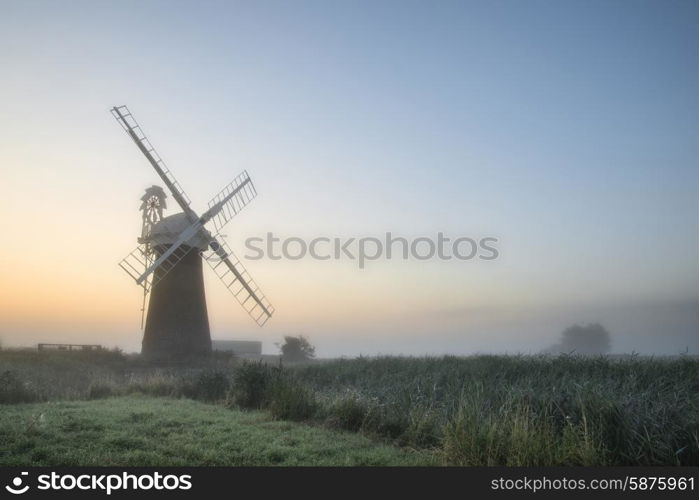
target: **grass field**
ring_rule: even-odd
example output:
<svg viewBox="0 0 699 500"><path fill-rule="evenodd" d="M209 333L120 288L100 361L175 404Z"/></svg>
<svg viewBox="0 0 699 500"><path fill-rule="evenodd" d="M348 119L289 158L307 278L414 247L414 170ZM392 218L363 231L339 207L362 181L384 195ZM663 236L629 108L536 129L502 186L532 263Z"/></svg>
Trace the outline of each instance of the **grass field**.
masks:
<svg viewBox="0 0 699 500"><path fill-rule="evenodd" d="M392 446L379 444L355 433L341 432L300 424L273 420L268 413L258 411L244 412L185 399L158 398L141 396L130 396L88 401L24 404L4 407L0 415L0 465L37 465L41 466L80 465L98 466L117 465L153 466L158 465L225 465L229 466L300 465L336 466L427 465L433 462L431 453L402 450Z"/></svg>
<svg viewBox="0 0 699 500"><path fill-rule="evenodd" d="M331 361L283 368L262 363L244 363L222 356L199 366L149 366L136 357L112 353L48 353L5 351L0 353L0 445L3 463L28 464L58 463L209 464L216 457L228 464L333 464L558 465L699 465L699 360L693 357L645 358L490 356L427 358L365 358ZM209 438L224 447L211 455L202 444Z"/></svg>

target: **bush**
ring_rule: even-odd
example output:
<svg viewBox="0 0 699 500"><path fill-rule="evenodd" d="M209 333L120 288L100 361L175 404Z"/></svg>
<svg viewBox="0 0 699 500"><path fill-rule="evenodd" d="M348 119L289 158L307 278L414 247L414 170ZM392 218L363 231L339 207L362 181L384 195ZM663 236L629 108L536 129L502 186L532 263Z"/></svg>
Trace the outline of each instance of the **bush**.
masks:
<svg viewBox="0 0 699 500"><path fill-rule="evenodd" d="M408 424L399 439L401 444L427 448L436 446L440 443L441 431L437 414L431 407L427 406L416 405L410 408L408 416Z"/></svg>
<svg viewBox="0 0 699 500"><path fill-rule="evenodd" d="M159 372L156 372L138 376L132 375L127 384L125 391L127 393L140 393L154 396L167 397L177 397L183 395L185 391L184 388L185 384L183 380L174 376Z"/></svg>
<svg viewBox="0 0 699 500"><path fill-rule="evenodd" d="M274 417L280 419L299 421L308 419L313 417L318 409L318 405L312 392L308 389L298 382L290 378L284 378L282 373L278 373L277 377L273 380L269 390L268 401L268 408Z"/></svg>
<svg viewBox="0 0 699 500"><path fill-rule="evenodd" d="M293 378L290 373L281 368L270 367L262 362L245 363L235 371L233 381L229 395L229 402L242 408L251 409L268 409L275 418L300 421L313 417L319 407L311 390Z"/></svg>
<svg viewBox="0 0 699 500"><path fill-rule="evenodd" d="M193 399L205 401L209 402L221 400L225 398L228 392L230 385L230 380L228 374L220 371L204 371L198 375L193 384L184 391L184 395Z"/></svg>
<svg viewBox="0 0 699 500"><path fill-rule="evenodd" d="M315 347L311 344L307 338L301 335L302 336L284 336L284 343L279 346L282 354L283 361L298 362L309 361L315 357Z"/></svg>
<svg viewBox="0 0 699 500"><path fill-rule="evenodd" d="M262 408L266 405L273 376L273 369L262 362L245 362L235 371L229 394L229 398L231 403L243 408L250 409L258 409Z"/></svg>
<svg viewBox="0 0 699 500"><path fill-rule="evenodd" d="M364 426L365 430L393 439L399 439L405 433L409 426L409 408L404 408L393 402L387 402L380 404L372 405Z"/></svg>
<svg viewBox="0 0 699 500"><path fill-rule="evenodd" d="M537 413L533 408L517 398L506 397L491 408L487 398L478 393L463 397L459 409L444 428L443 451L447 463L464 466L491 466L496 465L519 466L537 466L550 464L569 465L585 465L575 456L584 449L576 447L580 444L578 439L557 439L545 415Z"/></svg>
<svg viewBox="0 0 699 500"><path fill-rule="evenodd" d="M609 352L611 347L611 341L609 332L601 325L596 323L585 325L573 325L562 332L560 341L556 344L543 351L546 353L555 354L576 352L576 354L587 355L591 355L604 354Z"/></svg>
<svg viewBox="0 0 699 500"><path fill-rule="evenodd" d="M38 399L36 396L19 377L16 373L8 370L0 374L0 404L11 404L36 401Z"/></svg>
<svg viewBox="0 0 699 500"><path fill-rule="evenodd" d="M355 391L347 391L347 393L337 397L331 402L326 410L327 420L328 425L338 428L353 431L358 431L363 427L370 412L370 405L368 401Z"/></svg>
<svg viewBox="0 0 699 500"><path fill-rule="evenodd" d="M96 382L92 383L88 389L88 399L101 399L113 396L115 392L113 386L105 383Z"/></svg>

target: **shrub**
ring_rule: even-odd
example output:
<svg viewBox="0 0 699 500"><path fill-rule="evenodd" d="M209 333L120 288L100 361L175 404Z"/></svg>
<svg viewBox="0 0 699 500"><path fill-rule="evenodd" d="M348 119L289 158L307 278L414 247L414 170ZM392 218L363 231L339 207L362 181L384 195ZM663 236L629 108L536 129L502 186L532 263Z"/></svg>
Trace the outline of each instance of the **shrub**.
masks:
<svg viewBox="0 0 699 500"><path fill-rule="evenodd" d="M0 374L0 403L5 404L11 404L36 401L38 398L36 396L19 377L15 372L7 370Z"/></svg>
<svg viewBox="0 0 699 500"><path fill-rule="evenodd" d="M399 439L409 427L409 415L408 417L409 408L405 408L400 406L394 402L387 402L370 406L370 410L365 421L364 429L392 439Z"/></svg>
<svg viewBox="0 0 699 500"><path fill-rule="evenodd" d="M286 361L295 362L299 362L311 360L315 357L315 348L306 337L301 335L299 336L285 336L283 344L279 345L282 354L282 358Z"/></svg>
<svg viewBox="0 0 699 500"><path fill-rule="evenodd" d="M115 392L113 386L105 383L95 382L89 386L88 391L88 399L101 399L113 396Z"/></svg>
<svg viewBox="0 0 699 500"><path fill-rule="evenodd" d="M282 373L278 373L272 382L267 399L268 401L268 407L273 416L280 419L299 421L308 419L314 416L318 408L318 405L312 392L297 381L290 378L285 378Z"/></svg>
<svg viewBox="0 0 699 500"><path fill-rule="evenodd" d="M229 398L232 403L243 408L252 409L261 409L267 402L270 387L272 382L274 369L260 361L258 362L245 362L235 371L229 394Z"/></svg>
<svg viewBox="0 0 699 500"><path fill-rule="evenodd" d="M209 402L221 400L225 398L228 392L230 385L229 375L220 371L204 371L199 374L192 385L185 390L185 396L195 399Z"/></svg>
<svg viewBox="0 0 699 500"><path fill-rule="evenodd" d="M400 437L401 444L422 447L433 447L438 445L440 441L441 433L438 416L436 412L431 407L427 406L416 405L410 409L408 416L408 426Z"/></svg>
<svg viewBox="0 0 699 500"><path fill-rule="evenodd" d="M291 373L281 368L270 367L262 362L248 363L239 367L235 372L228 398L230 403L246 409L268 409L275 418L290 420L303 420L313 417L318 410L319 406L312 391L292 377Z"/></svg>
<svg viewBox="0 0 699 500"><path fill-rule="evenodd" d="M129 380L125 390L126 393L140 393L154 396L169 397L175 397L183 395L184 391L184 381L172 375L168 375L160 372L156 372L138 376L132 375Z"/></svg>
<svg viewBox="0 0 699 500"><path fill-rule="evenodd" d="M354 391L347 391L346 393L335 398L329 405L326 410L327 420L328 425L335 427L352 431L358 431L363 427L370 411L370 403L358 393Z"/></svg>
<svg viewBox="0 0 699 500"><path fill-rule="evenodd" d="M609 332L601 325L596 323L585 325L573 325L562 332L560 341L544 351L546 353L554 354L574 352L583 355L589 355L604 354L610 352L611 342Z"/></svg>
<svg viewBox="0 0 699 500"><path fill-rule="evenodd" d="M554 463L569 465L584 465L576 461L568 462L563 457L566 452L567 441L557 439L543 414L539 414L525 402L507 395L500 400L489 402L480 392L462 397L458 411L449 421L445 427L443 445L445 460L450 464L466 466L488 466L497 465L520 466L534 466ZM572 445L580 444L577 437Z"/></svg>

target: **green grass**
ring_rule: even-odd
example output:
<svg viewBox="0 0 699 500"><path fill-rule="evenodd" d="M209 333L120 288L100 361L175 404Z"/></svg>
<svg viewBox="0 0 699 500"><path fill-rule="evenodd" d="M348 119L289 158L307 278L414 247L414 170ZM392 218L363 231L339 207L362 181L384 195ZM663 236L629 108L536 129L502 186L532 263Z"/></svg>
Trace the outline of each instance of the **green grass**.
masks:
<svg viewBox="0 0 699 500"><path fill-rule="evenodd" d="M375 432L413 446L439 445L448 464L463 465L699 465L699 359L690 357L658 358L627 357L623 358L560 356L477 356L466 358L381 358L348 360L293 369L295 379L314 391L336 420L350 422L344 427Z"/></svg>
<svg viewBox="0 0 699 500"><path fill-rule="evenodd" d="M99 400L7 405L0 412L0 466L23 465L52 466L62 465L117 466L217 465L224 466L309 465L328 466L427 465L434 463L434 456L428 452L407 451L378 443L355 433L335 431L308 425L273 420L268 413L257 411L244 412L190 400L131 396Z"/></svg>
<svg viewBox="0 0 699 500"><path fill-rule="evenodd" d="M672 358L547 356L489 356L426 358L364 358L323 362L285 368L259 363L238 363L230 359L218 359L196 366L151 366L134 356L129 357L116 353L45 353L0 351L0 412L12 412L15 403L94 400L118 398L138 394L204 402L236 420L240 409L263 410L274 420L301 422L303 428L329 432L350 431L373 442L420 450L448 465L699 465L699 358L686 356ZM208 433L207 420L202 420L197 432ZM183 463L197 466L199 457Z"/></svg>

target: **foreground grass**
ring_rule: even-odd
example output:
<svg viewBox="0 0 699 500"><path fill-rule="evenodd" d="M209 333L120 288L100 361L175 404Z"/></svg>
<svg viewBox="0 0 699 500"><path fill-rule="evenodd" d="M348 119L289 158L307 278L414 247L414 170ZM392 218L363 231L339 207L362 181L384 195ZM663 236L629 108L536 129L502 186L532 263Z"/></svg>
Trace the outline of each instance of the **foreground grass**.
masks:
<svg viewBox="0 0 699 500"><path fill-rule="evenodd" d="M374 429L403 443L440 445L446 462L455 465L502 465L525 466L560 465L699 465L699 359L692 357L654 358L633 356L624 358L565 356L476 356L467 358L400 358L392 357L348 360L294 369L297 380L338 411L337 415L360 429Z"/></svg>
<svg viewBox="0 0 699 500"><path fill-rule="evenodd" d="M351 431L402 447L436 451L442 463L453 465L699 465L699 358L686 356L672 358L549 356L489 356L425 358L382 357L332 361L285 368L258 363L239 363L235 359L215 358L197 365L147 365L140 357L111 352L64 353L0 352L0 405L53 401L102 399L138 394L195 400L235 409L264 410L278 421L295 421L330 430Z"/></svg>
<svg viewBox="0 0 699 500"><path fill-rule="evenodd" d="M259 466L277 465L332 466L428 465L433 463L432 454L425 452L407 451L374 442L359 434L336 431L300 424L272 420L268 413L258 411L244 412L184 399L130 396L91 401L6 405L0 405L0 465L28 465L47 466L70 465L99 466L173 466L182 465Z"/></svg>

